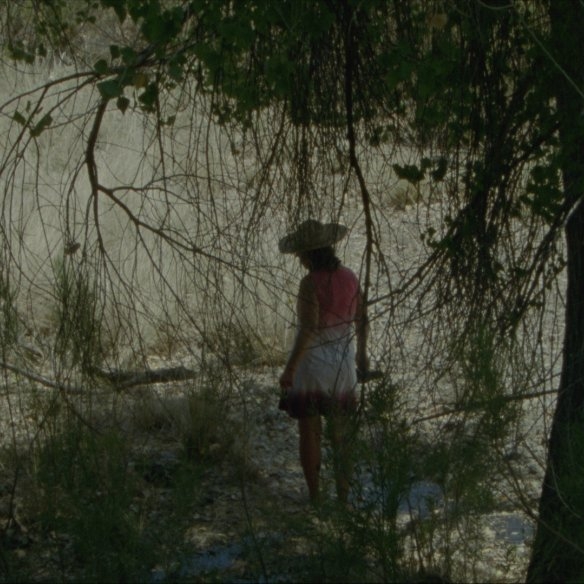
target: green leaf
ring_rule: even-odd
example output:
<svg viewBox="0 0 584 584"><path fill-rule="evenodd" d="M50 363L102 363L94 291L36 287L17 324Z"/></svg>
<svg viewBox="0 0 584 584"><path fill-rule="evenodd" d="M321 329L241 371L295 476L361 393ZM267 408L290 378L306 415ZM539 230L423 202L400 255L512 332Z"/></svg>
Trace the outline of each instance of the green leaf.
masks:
<svg viewBox="0 0 584 584"><path fill-rule="evenodd" d="M109 70L109 66L106 60L105 59L101 59L95 63L94 66L94 71L100 75L104 75L108 74Z"/></svg>
<svg viewBox="0 0 584 584"><path fill-rule="evenodd" d="M393 169L399 178L406 180L412 184L416 184L424 179L425 174L423 170L419 168L415 165L403 165L394 164Z"/></svg>
<svg viewBox="0 0 584 584"><path fill-rule="evenodd" d="M525 193L520 198L521 203L530 208L533 213L551 222L561 210L564 195L560 183L559 172L554 164L545 165L539 164L531 169L530 176Z"/></svg>
<svg viewBox="0 0 584 584"><path fill-rule="evenodd" d="M168 66L168 75L174 80L178 82L182 81L184 77L184 72L186 61L184 55L180 54L171 59Z"/></svg>
<svg viewBox="0 0 584 584"><path fill-rule="evenodd" d="M149 5L149 9L142 22L141 31L144 37L148 42L156 44L159 43L163 43L171 38L166 33L166 24L160 12L160 7L155 4Z"/></svg>
<svg viewBox="0 0 584 584"><path fill-rule="evenodd" d="M148 76L144 71L138 71L133 74L131 82L135 88L142 88L147 86L149 80Z"/></svg>
<svg viewBox="0 0 584 584"><path fill-rule="evenodd" d="M36 137L40 135L44 130L48 128L52 121L52 118L50 114L46 114L31 130L31 136Z"/></svg>
<svg viewBox="0 0 584 584"><path fill-rule="evenodd" d="M126 111L130 103L129 99L123 96L121 96L117 98L116 104L119 110L123 113Z"/></svg>
<svg viewBox="0 0 584 584"><path fill-rule="evenodd" d="M122 0L101 0L101 4L106 8L113 8L121 23L124 21L127 15L125 4Z"/></svg>
<svg viewBox="0 0 584 584"><path fill-rule="evenodd" d="M34 63L35 57L33 53L25 50L19 46L9 45L9 52L12 58L17 61L23 61L29 64Z"/></svg>
<svg viewBox="0 0 584 584"><path fill-rule="evenodd" d="M117 45L110 45L109 49L112 60L118 59L121 55L121 51L119 46Z"/></svg>
<svg viewBox="0 0 584 584"><path fill-rule="evenodd" d="M13 115L13 119L18 123L24 126L26 125L26 118L21 114L17 111L15 111Z"/></svg>
<svg viewBox="0 0 584 584"><path fill-rule="evenodd" d="M448 168L448 163L446 158L440 157L438 160L436 168L431 172L431 178L437 182L443 180L444 177Z"/></svg>
<svg viewBox="0 0 584 584"><path fill-rule="evenodd" d="M150 83L142 94L138 98L141 104L144 111L151 112L155 111L155 107L158 97L158 85L155 83Z"/></svg>
<svg viewBox="0 0 584 584"><path fill-rule="evenodd" d="M123 63L128 66L131 66L135 64L137 59L137 53L132 48L128 47L121 47L120 52Z"/></svg>
<svg viewBox="0 0 584 584"><path fill-rule="evenodd" d="M118 79L110 79L97 84L97 87L102 97L103 98L108 100L113 98L117 98L123 94L123 87Z"/></svg>

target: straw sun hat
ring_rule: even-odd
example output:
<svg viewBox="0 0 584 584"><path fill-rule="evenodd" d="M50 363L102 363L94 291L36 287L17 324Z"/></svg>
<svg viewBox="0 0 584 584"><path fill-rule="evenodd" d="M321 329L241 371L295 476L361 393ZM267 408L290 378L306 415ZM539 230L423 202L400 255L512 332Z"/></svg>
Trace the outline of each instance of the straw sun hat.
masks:
<svg viewBox="0 0 584 584"><path fill-rule="evenodd" d="M341 240L347 234L348 230L346 226L335 223L324 224L316 220L309 219L300 224L295 231L288 234L279 241L279 251L282 253L296 253L320 248L330 246Z"/></svg>

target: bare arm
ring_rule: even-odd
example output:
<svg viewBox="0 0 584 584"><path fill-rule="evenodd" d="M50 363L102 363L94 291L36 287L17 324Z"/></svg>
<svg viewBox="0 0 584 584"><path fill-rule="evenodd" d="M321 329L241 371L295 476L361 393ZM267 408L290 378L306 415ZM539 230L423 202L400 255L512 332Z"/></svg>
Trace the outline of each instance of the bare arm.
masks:
<svg viewBox="0 0 584 584"><path fill-rule="evenodd" d="M319 316L318 301L311 277L307 275L301 281L297 299L297 306L298 330L293 347L291 351L284 371L280 378L280 385L283 387L290 387L292 382L295 371L311 340L318 326Z"/></svg>
<svg viewBox="0 0 584 584"><path fill-rule="evenodd" d="M356 356L356 362L357 368L363 372L367 371L369 368L369 360L367 354L367 345L369 333L369 323L366 308L363 300L363 296L361 290L359 290L357 305L355 324L356 328L357 345Z"/></svg>

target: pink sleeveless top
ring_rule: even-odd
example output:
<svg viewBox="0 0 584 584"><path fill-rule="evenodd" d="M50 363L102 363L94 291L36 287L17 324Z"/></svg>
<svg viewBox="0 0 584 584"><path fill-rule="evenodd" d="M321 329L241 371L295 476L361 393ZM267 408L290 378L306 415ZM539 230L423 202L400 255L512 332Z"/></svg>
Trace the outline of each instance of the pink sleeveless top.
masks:
<svg viewBox="0 0 584 584"><path fill-rule="evenodd" d="M311 272L310 276L314 284L319 304L319 329L351 324L355 319L359 289L359 284L357 278L353 272L347 268L342 266L333 272L323 270Z"/></svg>
<svg viewBox="0 0 584 584"><path fill-rule="evenodd" d="M319 324L317 332L296 370L291 390L292 396L306 394L343 398L356 392L356 374L354 332L354 326L359 294L359 283L357 277L350 269L342 266L333 271L312 271L310 276L314 285L319 305Z"/></svg>

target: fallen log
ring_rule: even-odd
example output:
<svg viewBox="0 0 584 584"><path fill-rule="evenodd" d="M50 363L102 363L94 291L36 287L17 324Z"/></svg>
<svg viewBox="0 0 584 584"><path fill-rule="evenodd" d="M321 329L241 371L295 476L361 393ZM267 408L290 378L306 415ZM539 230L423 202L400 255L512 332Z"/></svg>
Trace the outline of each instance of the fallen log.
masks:
<svg viewBox="0 0 584 584"><path fill-rule="evenodd" d="M181 366L177 367L154 369L153 370L135 371L112 370L108 371L93 367L89 374L109 383L119 390L135 386L166 382L181 381L196 378L199 372ZM69 393L83 393L83 389L77 386L53 380L5 362L0 361L0 367L45 386Z"/></svg>
<svg viewBox="0 0 584 584"><path fill-rule="evenodd" d="M118 389L124 389L139 385L143 385L166 382L179 381L184 381L188 379L192 379L198 376L198 372L179 365L179 367L154 369L150 370L136 371L130 371L116 370L106 371L95 367L91 372L91 374L107 381L113 385Z"/></svg>

